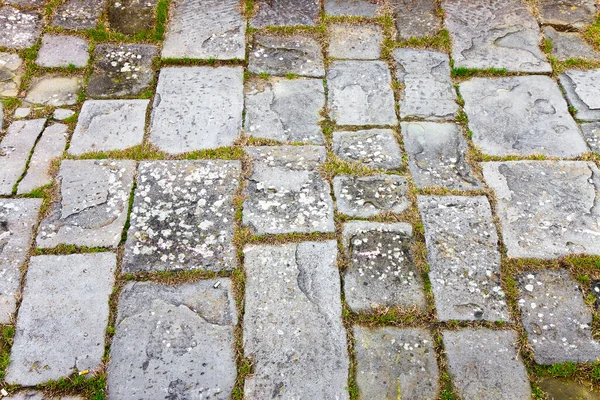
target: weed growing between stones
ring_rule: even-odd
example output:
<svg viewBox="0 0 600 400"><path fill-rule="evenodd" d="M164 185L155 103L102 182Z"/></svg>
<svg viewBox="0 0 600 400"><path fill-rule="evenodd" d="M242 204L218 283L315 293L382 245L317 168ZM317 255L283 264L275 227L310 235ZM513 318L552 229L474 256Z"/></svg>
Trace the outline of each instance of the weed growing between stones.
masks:
<svg viewBox="0 0 600 400"><path fill-rule="evenodd" d="M0 382L3 382L6 370L10 361L10 350L12 345L15 332L15 327L12 325L0 325Z"/></svg>
<svg viewBox="0 0 600 400"><path fill-rule="evenodd" d="M33 255L37 256L42 255L64 255L84 253L91 253L108 252L113 250L107 248L101 247L90 247L70 245L65 244L61 244L53 248L36 248Z"/></svg>
<svg viewBox="0 0 600 400"><path fill-rule="evenodd" d="M585 31L584 34L584 38L588 40L597 50L600 50L600 16L599 16L596 22L588 27Z"/></svg>
<svg viewBox="0 0 600 400"><path fill-rule="evenodd" d="M521 75L518 73L510 73L507 69L503 68L491 68L483 69L460 67L452 67L452 78L465 79L473 77L495 77L510 76L514 76Z"/></svg>

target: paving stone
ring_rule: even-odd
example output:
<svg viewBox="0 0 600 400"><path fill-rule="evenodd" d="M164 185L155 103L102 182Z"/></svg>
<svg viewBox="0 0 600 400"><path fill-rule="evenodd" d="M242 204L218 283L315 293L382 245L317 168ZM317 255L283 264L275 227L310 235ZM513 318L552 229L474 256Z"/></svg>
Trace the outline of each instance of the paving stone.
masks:
<svg viewBox="0 0 600 400"><path fill-rule="evenodd" d="M165 270L189 270L198 269L214 271L233 270L236 265L236 254L232 243L235 214L233 197L238 186L241 172L241 165L239 161L211 160L183 161L148 161L140 163L138 183L136 188L125 249L124 264L123 269L128 272Z"/></svg>
<svg viewBox="0 0 600 400"><path fill-rule="evenodd" d="M13 5L17 6L21 8L38 8L46 4L46 0L4 0L3 3L6 4Z"/></svg>
<svg viewBox="0 0 600 400"><path fill-rule="evenodd" d="M482 69L495 68L519 72L552 72L551 67L539 47L540 41L540 33L538 23L530 13L525 3L519 0L497 0L483 1L461 0L447 0L442 3L445 13L445 25L453 39L452 56L456 69L461 67Z"/></svg>
<svg viewBox="0 0 600 400"><path fill-rule="evenodd" d="M83 397L77 396L50 397L41 392L29 391L22 391L7 397L3 397L4 400L84 400Z"/></svg>
<svg viewBox="0 0 600 400"><path fill-rule="evenodd" d="M596 14L597 12L595 0L540 0L537 5L539 12L539 18L541 23L545 25L550 25L561 28L562 30L569 29L582 29L589 25L593 24L596 20Z"/></svg>
<svg viewBox="0 0 600 400"><path fill-rule="evenodd" d="M46 75L39 78L35 79L25 97L25 101L31 104L37 104L47 106L52 106L56 107L66 105L74 105L78 99L78 94L81 90L82 84L82 78L77 76L69 77L50 75Z"/></svg>
<svg viewBox="0 0 600 400"><path fill-rule="evenodd" d="M153 30L155 27L155 9L159 0L120 0L111 2L108 9L108 20L111 29L126 35L134 36L141 33Z"/></svg>
<svg viewBox="0 0 600 400"><path fill-rule="evenodd" d="M95 151L123 150L141 144L144 136L146 111L150 100L88 100L83 105L71 141L69 149L69 154L78 155Z"/></svg>
<svg viewBox="0 0 600 400"><path fill-rule="evenodd" d="M254 359L254 374L246 378L244 392L246 398L270 398L275 397L317 399L348 399L347 383L349 363L347 351L346 334L342 324L341 313L339 272L336 265L337 245L335 241L293 243L277 246L254 246L245 249L245 266L247 275L245 312L243 329L244 355Z"/></svg>
<svg viewBox="0 0 600 400"><path fill-rule="evenodd" d="M266 73L272 75L284 76L288 74L293 74L310 77L323 77L325 74L323 56L320 44L312 37L304 35L298 35L284 36L272 34L256 34L249 50L248 63L248 71L255 74Z"/></svg>
<svg viewBox="0 0 600 400"><path fill-rule="evenodd" d="M389 212L400 213L404 211L410 206L410 202L407 196L408 190L408 183L405 178L397 175L390 175L385 174L376 176L358 177L347 175L339 175L334 178L333 185L338 211L343 214L352 217L367 218L385 212Z"/></svg>
<svg viewBox="0 0 600 400"><path fill-rule="evenodd" d="M96 27L99 21L101 15L106 5L106 0L68 0L58 8L52 20L52 25L61 28L69 30L79 30L92 29Z"/></svg>
<svg viewBox="0 0 600 400"><path fill-rule="evenodd" d="M271 139L286 142L299 142L319 144L324 144L324 137L319 124L322 119L320 113L325 105L325 95L322 79L293 79L271 78L267 81L260 79L255 79L247 83L245 90L245 131L255 137Z"/></svg>
<svg viewBox="0 0 600 400"><path fill-rule="evenodd" d="M409 400L436 399L439 390L438 375L438 369L431 335L428 331L419 328L411 329L403 329L392 327L383 327L371 329L355 326L354 333L356 360L357 364L356 381L361 399L384 400L398 398Z"/></svg>
<svg viewBox="0 0 600 400"><path fill-rule="evenodd" d="M526 370L520 357L516 344L518 340L516 332L508 330L494 330L482 328L484 329L463 329L456 331L443 331L443 339L448 362L449 371L456 389L461 399L468 400L486 399L493 400L529 400L531 396L531 389Z"/></svg>
<svg viewBox="0 0 600 400"><path fill-rule="evenodd" d="M413 244L412 226L406 223L381 223L361 221L351 221L343 225L343 242L350 263L344 272L344 288L345 298L350 308L356 313L367 312L381 308L398 307L405 309L418 309L422 311L426 308L424 285L420 272L414 263L411 248Z"/></svg>
<svg viewBox="0 0 600 400"><path fill-rule="evenodd" d="M524 156L539 154L558 157L574 157L588 151L577 125L569 113L567 104L555 82L548 76L520 76L505 78L477 78L461 83L459 89L465 102L464 109L469 119L469 127L473 133L472 138L475 144L486 154L497 156L517 155Z"/></svg>
<svg viewBox="0 0 600 400"><path fill-rule="evenodd" d="M16 49L23 49L33 46L41 34L42 15L33 11L23 11L13 7L8 6L4 6L0 8L0 47Z"/></svg>
<svg viewBox="0 0 600 400"><path fill-rule="evenodd" d="M29 116L32 110L31 108L27 107L20 107L16 109L14 113L14 118L17 119L21 119L25 118Z"/></svg>
<svg viewBox="0 0 600 400"><path fill-rule="evenodd" d="M585 41L579 33L573 32L558 32L553 28L549 26L545 26L543 29L546 38L552 40L552 56L556 57L558 60L563 61L570 59L585 59L598 61L600 58L600 52L598 52L589 44Z"/></svg>
<svg viewBox="0 0 600 400"><path fill-rule="evenodd" d="M254 28L263 28L269 26L295 26L299 25L310 26L316 26L321 9L319 0L257 0L254 4L256 12L249 24Z"/></svg>
<svg viewBox="0 0 600 400"><path fill-rule="evenodd" d="M395 170L400 168L402 164L402 155L399 146L392 130L388 129L372 129L368 130L363 130L347 132L334 132L333 137L333 152L342 159L347 161L360 163L370 167L389 170Z"/></svg>
<svg viewBox="0 0 600 400"><path fill-rule="evenodd" d="M600 122L596 122L594 123L587 123L581 124L581 128L585 139L588 145L594 153L600 154Z"/></svg>
<svg viewBox="0 0 600 400"><path fill-rule="evenodd" d="M598 221L600 210L595 205L600 194L600 171L593 162L559 161L520 161L516 162L491 162L483 164L483 174L486 182L495 192L498 204L496 209L501 222L504 242L509 257L526 258L556 258L564 255L582 253L600 255L600 228Z"/></svg>
<svg viewBox="0 0 600 400"><path fill-rule="evenodd" d="M324 6L325 14L333 16L351 16L372 18L378 16L382 6L381 2L369 0L325 0Z"/></svg>
<svg viewBox="0 0 600 400"><path fill-rule="evenodd" d="M66 377L78 371L97 369L101 366L105 343L105 334L109 313L109 297L113 290L117 256L113 253L91 253L60 256L35 256L30 259L25 286L23 290L23 300L19 309L16 332L11 352L11 358L5 381L26 386L33 386L47 381Z"/></svg>
<svg viewBox="0 0 600 400"><path fill-rule="evenodd" d="M395 112L394 99L391 84L391 76L387 64L382 61L334 61L327 72L328 96L328 102L331 117L339 125L397 125L397 118Z"/></svg>
<svg viewBox="0 0 600 400"><path fill-rule="evenodd" d="M63 109L59 108L55 110L53 114L53 119L60 121L67 120L65 119L69 118L75 114L75 112L69 109Z"/></svg>
<svg viewBox="0 0 600 400"><path fill-rule="evenodd" d="M600 398L600 394L598 391L590 389L586 384L575 381L562 378L555 378L547 376L538 380L536 383L539 388L544 391L548 398L553 400L560 399L593 400L597 400Z"/></svg>
<svg viewBox="0 0 600 400"><path fill-rule="evenodd" d="M579 120L588 121L596 121L600 120L600 102L598 94L600 91L600 69L586 71L578 70L569 70L559 76L559 80L565 92L569 104L577 110L576 116Z"/></svg>
<svg viewBox="0 0 600 400"><path fill-rule="evenodd" d="M329 39L328 53L330 57L341 59L378 59L381 55L381 47L383 39L383 31L381 27L377 25L362 25L339 23L341 24L333 24L328 27Z"/></svg>
<svg viewBox="0 0 600 400"><path fill-rule="evenodd" d="M0 100L0 132L3 128L4 116L3 105L3 104Z"/></svg>
<svg viewBox="0 0 600 400"><path fill-rule="evenodd" d="M57 178L60 189L59 200L54 203L48 216L41 222L36 240L38 248L52 248L62 244L92 247L108 247L115 248L120 242L123 228L126 222L130 195L136 163L129 160L63 160Z"/></svg>
<svg viewBox="0 0 600 400"><path fill-rule="evenodd" d="M473 174L470 165L466 162L467 143L458 125L451 123L419 122L401 122L401 128L405 150L408 155L408 164L417 188L424 188L434 186L441 186L449 189L462 190L477 190L482 188L481 183Z"/></svg>
<svg viewBox="0 0 600 400"><path fill-rule="evenodd" d="M45 34L42 39L42 44L36 60L36 64L46 67L66 67L70 65L77 67L85 67L89 59L89 44L87 40L75 36L57 35Z"/></svg>
<svg viewBox="0 0 600 400"><path fill-rule="evenodd" d="M24 73L23 61L18 54L0 52L0 97L15 97L17 96L22 77Z"/></svg>
<svg viewBox="0 0 600 400"><path fill-rule="evenodd" d="M119 311L116 322L116 333L113 339L108 374L108 393L111 399L151 398L194 399L212 398L219 399L230 398L236 376L233 327L237 324L237 316L231 281L225 277L215 281L207 280L176 286L166 286L148 282L129 283L124 289L119 302Z"/></svg>
<svg viewBox="0 0 600 400"><path fill-rule="evenodd" d="M461 320L510 321L504 293L501 287L500 276L500 254L497 248L498 238L495 226L493 222L490 204L485 196L464 197L456 196L418 196L418 207L424 224L428 263L430 267L429 275L439 320L443 321L452 320Z"/></svg>
<svg viewBox="0 0 600 400"><path fill-rule="evenodd" d="M391 0L391 6L394 13L399 39L406 40L415 37L431 37L436 36L441 29L442 25L441 17L437 11L437 5L435 0Z"/></svg>

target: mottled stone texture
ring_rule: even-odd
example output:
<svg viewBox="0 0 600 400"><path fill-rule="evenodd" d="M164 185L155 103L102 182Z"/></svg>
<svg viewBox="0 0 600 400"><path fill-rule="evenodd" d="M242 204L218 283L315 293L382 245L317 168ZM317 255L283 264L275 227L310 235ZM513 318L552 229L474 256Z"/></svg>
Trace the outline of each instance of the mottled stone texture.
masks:
<svg viewBox="0 0 600 400"><path fill-rule="evenodd" d="M585 59L597 61L600 60L600 52L596 51L591 45L587 43L579 33L575 32L559 32L549 26L547 26L542 29L546 38L552 41L552 56L556 57L559 60L564 61L570 59Z"/></svg>
<svg viewBox="0 0 600 400"><path fill-rule="evenodd" d="M588 145L591 149L595 153L600 155L600 122L593 123L589 123L581 124L581 128L585 139Z"/></svg>
<svg viewBox="0 0 600 400"><path fill-rule="evenodd" d="M23 61L18 54L0 52L0 97L15 97L17 96L22 76L24 73Z"/></svg>
<svg viewBox="0 0 600 400"><path fill-rule="evenodd" d="M323 77L325 74L323 56L320 44L316 39L310 36L297 34L289 36L284 36L273 34L256 34L249 50L248 65L248 71L256 74L263 73L282 76L289 74L312 77Z"/></svg>
<svg viewBox="0 0 600 400"><path fill-rule="evenodd" d="M372 18L377 16L383 4L380 2L369 0L325 0L324 6L324 10L327 15L336 16L347 16L368 17Z"/></svg>
<svg viewBox="0 0 600 400"><path fill-rule="evenodd" d="M329 45L327 50L330 57L341 59L364 59L368 60L381 58L381 46L383 39L383 29L378 25L368 25L364 24L360 25L345 23L332 24L328 28L328 32L329 36L328 41Z"/></svg>
<svg viewBox="0 0 600 400"><path fill-rule="evenodd" d="M144 32L151 31L155 26L155 9L159 0L112 0L109 5L108 11L107 15L111 30L127 35L135 35Z"/></svg>
<svg viewBox="0 0 600 400"><path fill-rule="evenodd" d="M568 29L582 29L596 21L596 16L597 10L595 0L540 0L538 4L539 14L539 19L542 24L555 26L563 30Z"/></svg>
<svg viewBox="0 0 600 400"><path fill-rule="evenodd" d="M442 23L440 15L437 11L436 0L391 0L390 4L394 13L396 24L396 28L398 32L398 38L406 40L415 37L432 37L436 35L441 28Z"/></svg>
<svg viewBox="0 0 600 400"><path fill-rule="evenodd" d="M95 28L98 23L103 10L106 5L107 0L66 0L57 10L52 21L52 25L61 28L71 30L82 30Z"/></svg>
<svg viewBox="0 0 600 400"><path fill-rule="evenodd" d="M581 120L588 121L600 121L600 69L583 71L581 70L569 70L559 76L559 80L565 92L570 105L574 107L576 111L576 117Z"/></svg>
<svg viewBox="0 0 600 400"><path fill-rule="evenodd" d="M78 97L83 81L81 77L77 76L67 77L68 76L45 75L34 80L24 100L31 104L36 104L46 106L52 106L56 107L66 105L74 105L77 101Z"/></svg>
<svg viewBox="0 0 600 400"><path fill-rule="evenodd" d="M50 397L41 392L29 391L22 391L10 396L2 398L8 400L84 400L84 398L80 396L74 396Z"/></svg>
<svg viewBox="0 0 600 400"><path fill-rule="evenodd" d="M71 65L78 67L85 67L89 59L89 41L75 36L57 35L45 34L42 39L42 43L36 60L36 64L46 67L67 67Z"/></svg>
<svg viewBox="0 0 600 400"><path fill-rule="evenodd" d="M30 47L35 44L41 33L42 15L36 12L30 11L22 11L16 8L8 6L2 6L0 9L0 47L15 49L22 49Z"/></svg>
<svg viewBox="0 0 600 400"><path fill-rule="evenodd" d="M399 169L402 164L402 155L398 144L392 130L388 129L372 129L366 130L343 132L334 132L333 137L333 152L342 159L347 161L360 163L375 168L391 170Z"/></svg>
<svg viewBox="0 0 600 400"><path fill-rule="evenodd" d="M269 26L294 26L298 25L315 26L320 12L320 0L258 0L254 2L254 7L258 9L249 24L254 28L261 28Z"/></svg>

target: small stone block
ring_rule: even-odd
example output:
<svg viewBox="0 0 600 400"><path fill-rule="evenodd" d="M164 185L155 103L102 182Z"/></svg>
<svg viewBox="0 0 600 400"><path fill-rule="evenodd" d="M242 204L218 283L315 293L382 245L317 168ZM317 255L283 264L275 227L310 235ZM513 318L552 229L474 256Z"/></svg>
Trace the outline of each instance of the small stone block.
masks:
<svg viewBox="0 0 600 400"><path fill-rule="evenodd" d="M382 7L382 2L369 0L325 0L324 9L326 14L332 16L349 16L373 18L377 16Z"/></svg>
<svg viewBox="0 0 600 400"><path fill-rule="evenodd" d="M254 5L256 12L249 24L254 28L262 28L270 26L316 26L321 9L319 0L257 0Z"/></svg>
<svg viewBox="0 0 600 400"><path fill-rule="evenodd" d="M57 107L65 105L74 105L78 99L78 95L81 90L82 82L82 78L77 76L69 77L48 75L35 79L26 96L25 101L31 104L37 104L47 106L52 106Z"/></svg>
<svg viewBox="0 0 600 400"><path fill-rule="evenodd" d="M586 71L580 70L569 70L559 76L559 80L566 94L567 99L570 105L576 109L576 118L585 121L600 121L600 102L599 98L600 88L600 69Z"/></svg>
<svg viewBox="0 0 600 400"><path fill-rule="evenodd" d="M0 47L15 49L24 49L33 46L41 34L41 27L43 18L41 14L31 11L23 11L13 7L3 5L0 9Z"/></svg>
<svg viewBox="0 0 600 400"><path fill-rule="evenodd" d="M360 163L373 168L389 170L398 170L402 165L402 155L393 131L389 129L372 129L347 132L334 132L333 137L333 151L337 156L346 161Z"/></svg>
<svg viewBox="0 0 600 400"><path fill-rule="evenodd" d="M565 30L582 29L589 25L593 24L596 20L597 10L595 0L539 0L537 6L540 14L539 18L541 23L545 25L550 25Z"/></svg>
<svg viewBox="0 0 600 400"><path fill-rule="evenodd" d="M581 128L585 139L588 145L592 151L599 155L600 155L600 122L593 123L587 123L581 124Z"/></svg>
<svg viewBox="0 0 600 400"><path fill-rule="evenodd" d="M328 27L329 37L329 43L328 52L330 57L341 59L359 59L372 60L380 58L381 54L381 47L383 39L383 32L381 27L377 25L334 24Z"/></svg>
<svg viewBox="0 0 600 400"><path fill-rule="evenodd" d="M28 107L20 107L15 110L14 117L16 119L21 119L25 118L29 116L32 110Z"/></svg>
<svg viewBox="0 0 600 400"><path fill-rule="evenodd" d="M561 61L565 61L569 59L584 59L596 61L600 60L600 52L598 52L589 44L585 41L579 33L575 32L559 32L549 26L545 26L543 29L546 38L552 41L552 55Z"/></svg>
<svg viewBox="0 0 600 400"><path fill-rule="evenodd" d="M72 65L81 68L87 65L89 58L89 44L87 40L75 36L55 35L48 34L43 36L42 40L42 44L37 57L36 64L46 67L66 67Z"/></svg>
<svg viewBox="0 0 600 400"><path fill-rule="evenodd" d="M124 35L135 36L139 34L154 30L156 25L156 18L155 16L158 0L147 0L143 1L137 0L120 0L110 2L107 15L109 24L111 29Z"/></svg>
<svg viewBox="0 0 600 400"><path fill-rule="evenodd" d="M63 109L59 108L55 110L53 114L53 119L59 121L63 121L69 118L75 114L75 112L69 109Z"/></svg>
<svg viewBox="0 0 600 400"><path fill-rule="evenodd" d="M437 2L434 0L391 0L390 4L394 13L399 40L407 40L412 38L435 37L441 29L442 23L441 18L437 10Z"/></svg>
<svg viewBox="0 0 600 400"><path fill-rule="evenodd" d="M52 21L52 25L61 28L69 30L83 30L95 28L106 5L107 0L67 0L57 9Z"/></svg>
<svg viewBox="0 0 600 400"><path fill-rule="evenodd" d="M23 61L18 54L0 52L0 97L16 97L18 94L22 76L24 73Z"/></svg>

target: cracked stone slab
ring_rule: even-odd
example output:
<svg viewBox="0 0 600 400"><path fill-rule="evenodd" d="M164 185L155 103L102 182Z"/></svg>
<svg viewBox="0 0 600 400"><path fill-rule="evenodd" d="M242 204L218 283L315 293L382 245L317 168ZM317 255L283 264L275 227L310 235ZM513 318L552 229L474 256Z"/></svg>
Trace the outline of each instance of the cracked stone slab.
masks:
<svg viewBox="0 0 600 400"><path fill-rule="evenodd" d="M551 25L560 28L561 30L572 29L580 30L592 24L596 21L597 8L595 0L540 0L537 5L539 12L539 18L541 23L545 25Z"/></svg>
<svg viewBox="0 0 600 400"><path fill-rule="evenodd" d="M600 121L600 102L598 94L600 91L600 69L586 71L578 70L569 70L559 76L559 81L565 92L569 104L576 109L576 118L585 121Z"/></svg>
<svg viewBox="0 0 600 400"><path fill-rule="evenodd" d="M396 28L398 32L398 37L403 40L407 40L413 38L431 37L436 36L442 27L442 21L437 9L437 5L435 0L392 0L390 4L394 13Z"/></svg>
<svg viewBox="0 0 600 400"><path fill-rule="evenodd" d="M429 332L421 328L407 329L391 327L370 328L354 326L354 346L357 366L356 381L360 394L360 398L376 400L384 400L398 398L409 400L432 400L437 398L439 387L438 379L439 373L433 345L433 338Z"/></svg>
<svg viewBox="0 0 600 400"><path fill-rule="evenodd" d="M190 270L199 269L213 271L232 271L236 265L236 254L232 244L235 214L233 199L238 186L241 173L241 163L237 161L215 160L187 160L183 161L146 161L140 163L137 183L125 249L123 269L128 272L167 270Z"/></svg>
<svg viewBox="0 0 600 400"><path fill-rule="evenodd" d="M79 396L75 396L51 397L48 396L42 392L30 391L22 391L17 393L16 393L7 397L3 397L4 400L84 400L84 398Z"/></svg>
<svg viewBox="0 0 600 400"><path fill-rule="evenodd" d="M66 0L57 10L52 20L52 25L61 28L68 30L79 30L94 29L97 25L104 8L106 7L107 0Z"/></svg>
<svg viewBox="0 0 600 400"><path fill-rule="evenodd" d="M393 131L390 129L372 129L364 130L343 132L334 132L333 137L333 151L337 156L346 161L360 163L373 168L392 170L396 170L400 168L402 164L402 155Z"/></svg>
<svg viewBox="0 0 600 400"><path fill-rule="evenodd" d="M531 396L531 389L526 370L520 357L516 345L518 338L515 332L510 330L494 330L483 328L479 329L465 329L443 332L443 340L448 361L449 372L455 387L461 399L470 400L484 399L497 400L503 400L508 398L516 400L529 400Z"/></svg>
<svg viewBox="0 0 600 400"><path fill-rule="evenodd" d="M256 11L250 22L251 27L256 28L262 28L270 26L296 26L300 25L307 26L316 26L321 9L319 0L257 0L254 4Z"/></svg>
<svg viewBox="0 0 600 400"><path fill-rule="evenodd" d="M85 67L89 59L89 42L82 38L75 36L45 34L42 39L42 43L35 63L44 67L67 67L70 65L77 67Z"/></svg>
<svg viewBox="0 0 600 400"><path fill-rule="evenodd" d="M587 254L600 255L600 235L598 199L600 195L600 170L593 162L573 161L520 161L516 162L493 162L483 163L483 173L485 181L495 192L498 203L497 212L501 222L504 242L507 248L507 256L517 258L555 258L566 255L583 253Z"/></svg>
<svg viewBox="0 0 600 400"><path fill-rule="evenodd" d="M41 14L33 11L23 11L13 7L8 6L4 6L0 8L0 47L15 49L24 49L33 46L41 34L41 27L43 18Z"/></svg>
<svg viewBox="0 0 600 400"><path fill-rule="evenodd" d="M121 0L110 2L108 10L108 21L111 29L126 35L134 36L140 33L150 31L155 29L155 10L157 6L158 0Z"/></svg>
<svg viewBox="0 0 600 400"><path fill-rule="evenodd" d="M109 297L113 290L115 269L117 260L115 253L90 253L58 256L35 256L30 259L23 295L23 300L19 310L15 337L11 352L11 358L5 381L25 386L33 386L49 380L55 380L83 370L94 370L100 367L105 345L105 335L109 314Z"/></svg>
<svg viewBox="0 0 600 400"><path fill-rule="evenodd" d="M454 62L454 67L475 68L480 69L497 68L517 72L552 72L551 66L539 47L541 37L538 24L525 4L519 0L497 0L483 1L461 0L447 0L442 3L445 14L445 25L453 40L452 55Z"/></svg>
<svg viewBox="0 0 600 400"><path fill-rule="evenodd" d="M583 133L584 138L592 151L600 155L600 122L596 122L594 123L587 123L581 124L581 128Z"/></svg>
<svg viewBox="0 0 600 400"><path fill-rule="evenodd" d="M469 127L473 134L472 138L475 144L486 154L497 156L517 155L524 156L539 154L558 157L573 157L587 152L588 150L577 125L569 113L567 105L557 84L548 76L519 76L504 78L477 78L461 83L459 89L465 102L464 109L469 119Z"/></svg>
<svg viewBox="0 0 600 400"><path fill-rule="evenodd" d="M115 335L112 342L110 362L108 370L108 393L111 399L151 398L164 397L168 398L195 399L209 398L230 399L236 376L233 327L237 324L237 316L231 281L225 277L217 280L206 280L178 286L169 286L146 282L128 283L120 296Z"/></svg>
<svg viewBox="0 0 600 400"><path fill-rule="evenodd" d="M239 67L169 67L161 69L152 111L150 141L161 150L173 154L232 145L238 137L242 127L243 91L243 69Z"/></svg>
<svg viewBox="0 0 600 400"><path fill-rule="evenodd" d="M125 160L63 160L57 177L60 190L59 196L52 206L49 214L40 224L36 241L39 248L52 248L61 244L92 247L107 247L116 248L121 240L121 236L127 217L130 196L136 165L135 161Z"/></svg>
<svg viewBox="0 0 600 400"><path fill-rule="evenodd" d="M327 15L334 16L349 16L373 18L378 15L382 7L382 2L375 2L371 0L325 0L324 6L324 10Z"/></svg>
<svg viewBox="0 0 600 400"><path fill-rule="evenodd" d="M341 59L362 59L371 60L380 58L383 39L383 29L378 25L367 25L363 24L359 25L353 24L339 23L328 26L329 41L328 52L330 57Z"/></svg>
<svg viewBox="0 0 600 400"><path fill-rule="evenodd" d="M335 241L292 243L277 246L252 246L245 249L245 266L247 275L245 312L243 329L244 355L254 359L254 374L245 380L244 394L248 398L269 398L282 395L287 398L328 399L348 399L347 383L349 363L347 351L346 333L341 320L340 281L337 265L337 245Z"/></svg>
<svg viewBox="0 0 600 400"><path fill-rule="evenodd" d="M141 144L144 136L146 111L150 100L89 100L84 103L78 118L77 124L72 137L69 149L69 154L78 155L90 152L101 151L123 150Z"/></svg>
<svg viewBox="0 0 600 400"><path fill-rule="evenodd" d="M498 237L492 217L490 204L485 196L462 197L458 196L418 196L418 207L424 224L428 263L430 267L429 275L439 320L444 321L450 320L485 321L510 321L505 295L501 287L500 274L500 254L497 247Z"/></svg>
<svg viewBox="0 0 600 400"><path fill-rule="evenodd" d="M52 106L56 107L66 105L74 105L78 99L78 95L82 88L82 77L76 76L69 77L65 76L47 75L35 79L25 97L25 101L30 104L37 104L47 106Z"/></svg>
<svg viewBox="0 0 600 400"><path fill-rule="evenodd" d="M18 54L0 52L0 97L16 97L18 94L19 88L24 71L23 61Z"/></svg>
<svg viewBox="0 0 600 400"><path fill-rule="evenodd" d="M600 60L600 52L598 52L589 44L585 41L579 33L575 32L559 32L549 26L544 26L543 31L545 36L552 41L552 56L556 57L558 60L565 61L569 59L580 59L580 58L597 61Z"/></svg>

